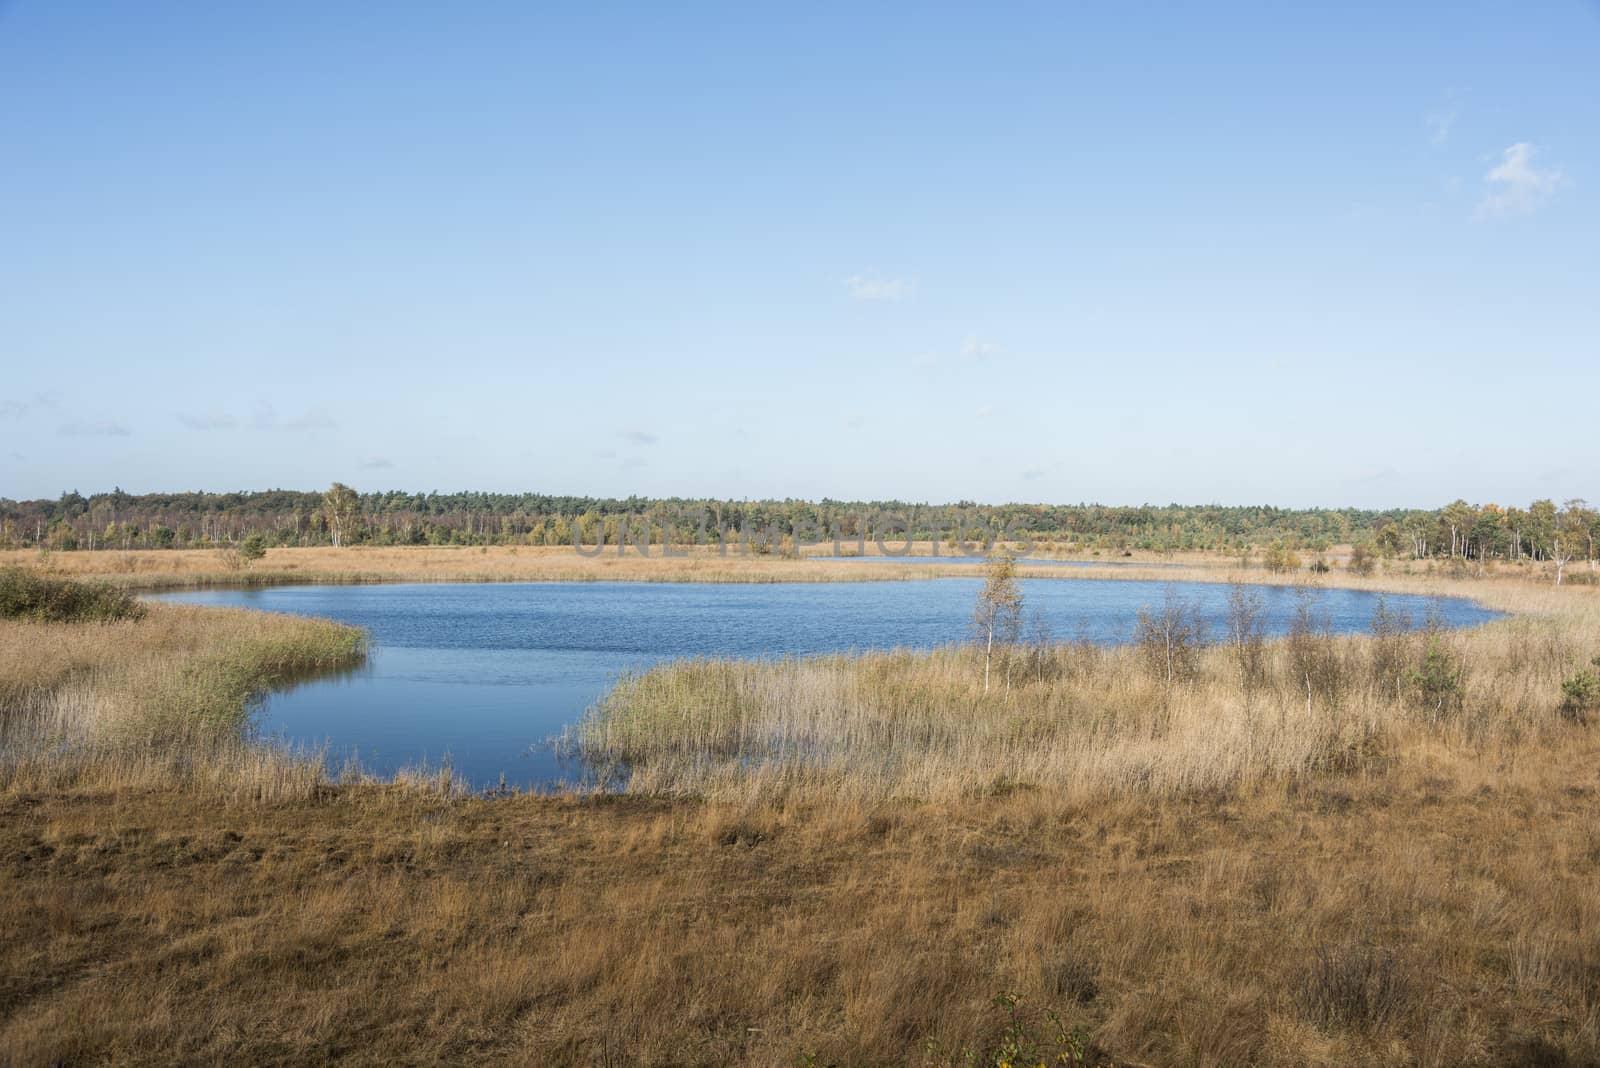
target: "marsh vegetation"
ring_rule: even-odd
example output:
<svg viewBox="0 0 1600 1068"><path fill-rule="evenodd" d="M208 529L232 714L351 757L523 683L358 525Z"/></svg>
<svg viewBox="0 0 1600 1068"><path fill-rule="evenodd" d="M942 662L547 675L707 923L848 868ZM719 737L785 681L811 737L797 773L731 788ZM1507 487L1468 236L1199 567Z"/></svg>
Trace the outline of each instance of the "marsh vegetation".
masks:
<svg viewBox="0 0 1600 1068"><path fill-rule="evenodd" d="M1267 641L1259 591L1232 586L1224 628L1214 630L1178 585L1140 615L1133 642L1123 646L1029 637L1020 628L1020 593L992 590L993 576L980 597L977 641L928 653L900 652L759 661L702 658L671 663L624 678L567 737L568 745L633 791L753 803L847 796L864 802L896 798L955 800L1013 789L1044 790L1075 796L1220 790L1317 771L1361 772L1380 767L1405 745L1424 740L1468 752L1513 754L1553 743L1567 728L1568 691L1585 690L1590 658L1600 653L1600 616L1589 602L1561 603L1521 590L1519 616L1468 631L1450 632L1433 614L1407 618L1379 600L1367 635L1336 635L1321 613L1316 590L1301 589L1286 637Z"/></svg>
<svg viewBox="0 0 1600 1068"><path fill-rule="evenodd" d="M235 732L250 694L295 671L360 655L360 633L311 620L167 605L115 622L0 622L6 727L0 810L0 1043L15 1063L474 1059L553 1063L1000 1066L1025 1055L1067 1064L1583 1064L1600 1057L1600 839L1594 824L1600 745L1582 710L1593 707L1600 607L1590 590L1501 582L1480 595L1514 616L1467 632L1437 632L1384 608L1365 635L1326 635L1313 600L1285 638L1267 638L1249 587L1203 642L1188 640L1182 596L1150 604L1139 643L1120 649L1044 641L1026 628L998 649L987 694L974 648L767 663L685 662L631 678L586 727L598 749L633 760L630 795L466 797L435 782L335 781L322 765L243 744Z"/></svg>

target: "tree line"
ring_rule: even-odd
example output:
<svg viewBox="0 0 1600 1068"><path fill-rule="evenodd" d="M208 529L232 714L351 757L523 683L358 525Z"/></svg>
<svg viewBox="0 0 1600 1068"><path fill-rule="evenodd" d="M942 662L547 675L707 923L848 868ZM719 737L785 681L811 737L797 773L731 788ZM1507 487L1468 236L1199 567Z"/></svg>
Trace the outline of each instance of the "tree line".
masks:
<svg viewBox="0 0 1600 1068"><path fill-rule="evenodd" d="M236 544L252 536L269 546L346 545L564 545L614 542L625 524L636 520L676 542L692 543L711 530L793 529L800 524L849 539L898 522L920 539L973 527L1025 531L1043 545L1107 552L1206 550L1240 553L1262 548L1321 552L1339 544L1355 544L1372 553L1412 558L1455 557L1466 561L1531 559L1564 562L1592 558L1600 533L1594 510L1581 501L1536 501L1524 508L1456 501L1440 509L1287 509L1268 506L1044 504L981 505L967 500L941 504L895 500L626 498L472 492L358 491L338 483L327 492L280 490L227 493L129 494L119 490L86 496L74 491L53 500L0 500L0 547L68 550L187 548Z"/></svg>

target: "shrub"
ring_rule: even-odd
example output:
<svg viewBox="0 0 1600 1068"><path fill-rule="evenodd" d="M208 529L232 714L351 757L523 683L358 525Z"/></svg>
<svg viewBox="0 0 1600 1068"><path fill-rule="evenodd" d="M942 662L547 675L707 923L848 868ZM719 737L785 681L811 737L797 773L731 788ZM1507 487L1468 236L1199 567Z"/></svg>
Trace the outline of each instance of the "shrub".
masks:
<svg viewBox="0 0 1600 1068"><path fill-rule="evenodd" d="M1376 564L1375 558L1364 545L1353 545L1346 568L1353 574L1364 577L1373 574Z"/></svg>
<svg viewBox="0 0 1600 1068"><path fill-rule="evenodd" d="M1272 573L1281 573L1300 570L1303 562L1294 551L1281 543L1274 543L1263 553L1263 566Z"/></svg>
<svg viewBox="0 0 1600 1068"><path fill-rule="evenodd" d="M1332 624L1325 612L1320 611L1320 595L1304 587L1295 589L1296 604L1285 642L1289 660L1290 684L1296 692L1304 692L1308 710L1314 699L1319 699L1329 707L1337 707L1342 703L1348 675L1332 632Z"/></svg>
<svg viewBox="0 0 1600 1068"><path fill-rule="evenodd" d="M1462 667L1458 659L1440 638L1429 635L1421 665L1411 673L1411 682L1418 701L1434 719L1442 718L1448 713L1459 709L1462 695Z"/></svg>
<svg viewBox="0 0 1600 1068"><path fill-rule="evenodd" d="M89 583L49 577L20 567L0 569L0 618L23 619L39 622L105 622L142 617L146 608L126 591L101 583Z"/></svg>
<svg viewBox="0 0 1600 1068"><path fill-rule="evenodd" d="M1562 716L1586 725L1590 713L1600 710L1600 673L1585 668L1562 682L1563 699L1560 708ZM1595 657L1591 663L1600 668L1600 657Z"/></svg>
<svg viewBox="0 0 1600 1068"><path fill-rule="evenodd" d="M1198 605L1186 602L1170 584L1164 592L1163 604L1157 612L1143 607L1138 612L1133 640L1152 676L1169 689L1175 684L1190 680L1198 674L1201 656L1207 643L1205 620Z"/></svg>
<svg viewBox="0 0 1600 1068"><path fill-rule="evenodd" d="M1380 592L1370 626L1371 638L1371 679L1378 692L1399 698L1403 690L1412 654L1411 645L1412 621L1408 615L1389 610L1387 598Z"/></svg>
<svg viewBox="0 0 1600 1068"><path fill-rule="evenodd" d="M265 556L267 545L266 540L260 533L252 533L239 544L239 553L247 563L256 561Z"/></svg>

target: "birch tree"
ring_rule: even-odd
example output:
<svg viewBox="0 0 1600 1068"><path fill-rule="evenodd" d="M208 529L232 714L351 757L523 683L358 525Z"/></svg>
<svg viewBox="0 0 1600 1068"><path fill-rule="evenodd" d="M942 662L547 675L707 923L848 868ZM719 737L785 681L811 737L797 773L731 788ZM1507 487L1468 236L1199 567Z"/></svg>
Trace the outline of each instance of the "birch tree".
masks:
<svg viewBox="0 0 1600 1068"><path fill-rule="evenodd" d="M974 632L984 651L984 693L990 690L991 666L997 645L1002 654L1017 640L1021 627L1023 599L1013 559L1009 555L997 554L986 564L984 585L978 595L974 615Z"/></svg>
<svg viewBox="0 0 1600 1068"><path fill-rule="evenodd" d="M347 532L352 529L359 514L359 497L352 488L342 483L334 482L322 499L325 517L328 523L333 545L337 547L342 545Z"/></svg>

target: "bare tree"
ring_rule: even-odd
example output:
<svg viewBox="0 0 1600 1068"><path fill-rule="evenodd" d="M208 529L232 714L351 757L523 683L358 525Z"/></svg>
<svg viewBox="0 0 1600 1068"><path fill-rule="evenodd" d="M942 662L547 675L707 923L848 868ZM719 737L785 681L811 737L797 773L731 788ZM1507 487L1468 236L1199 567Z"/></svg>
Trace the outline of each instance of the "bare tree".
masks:
<svg viewBox="0 0 1600 1068"><path fill-rule="evenodd" d="M1259 588L1236 582L1229 585L1226 621L1228 643L1239 671L1242 687L1247 696L1253 692L1265 674L1265 600Z"/></svg>
<svg viewBox="0 0 1600 1068"><path fill-rule="evenodd" d="M1154 611L1144 607L1138 612L1134 640L1151 670L1169 692L1176 683L1191 678L1198 673L1200 656L1206 641L1205 622L1197 606L1186 602L1171 584L1165 588L1161 609Z"/></svg>

